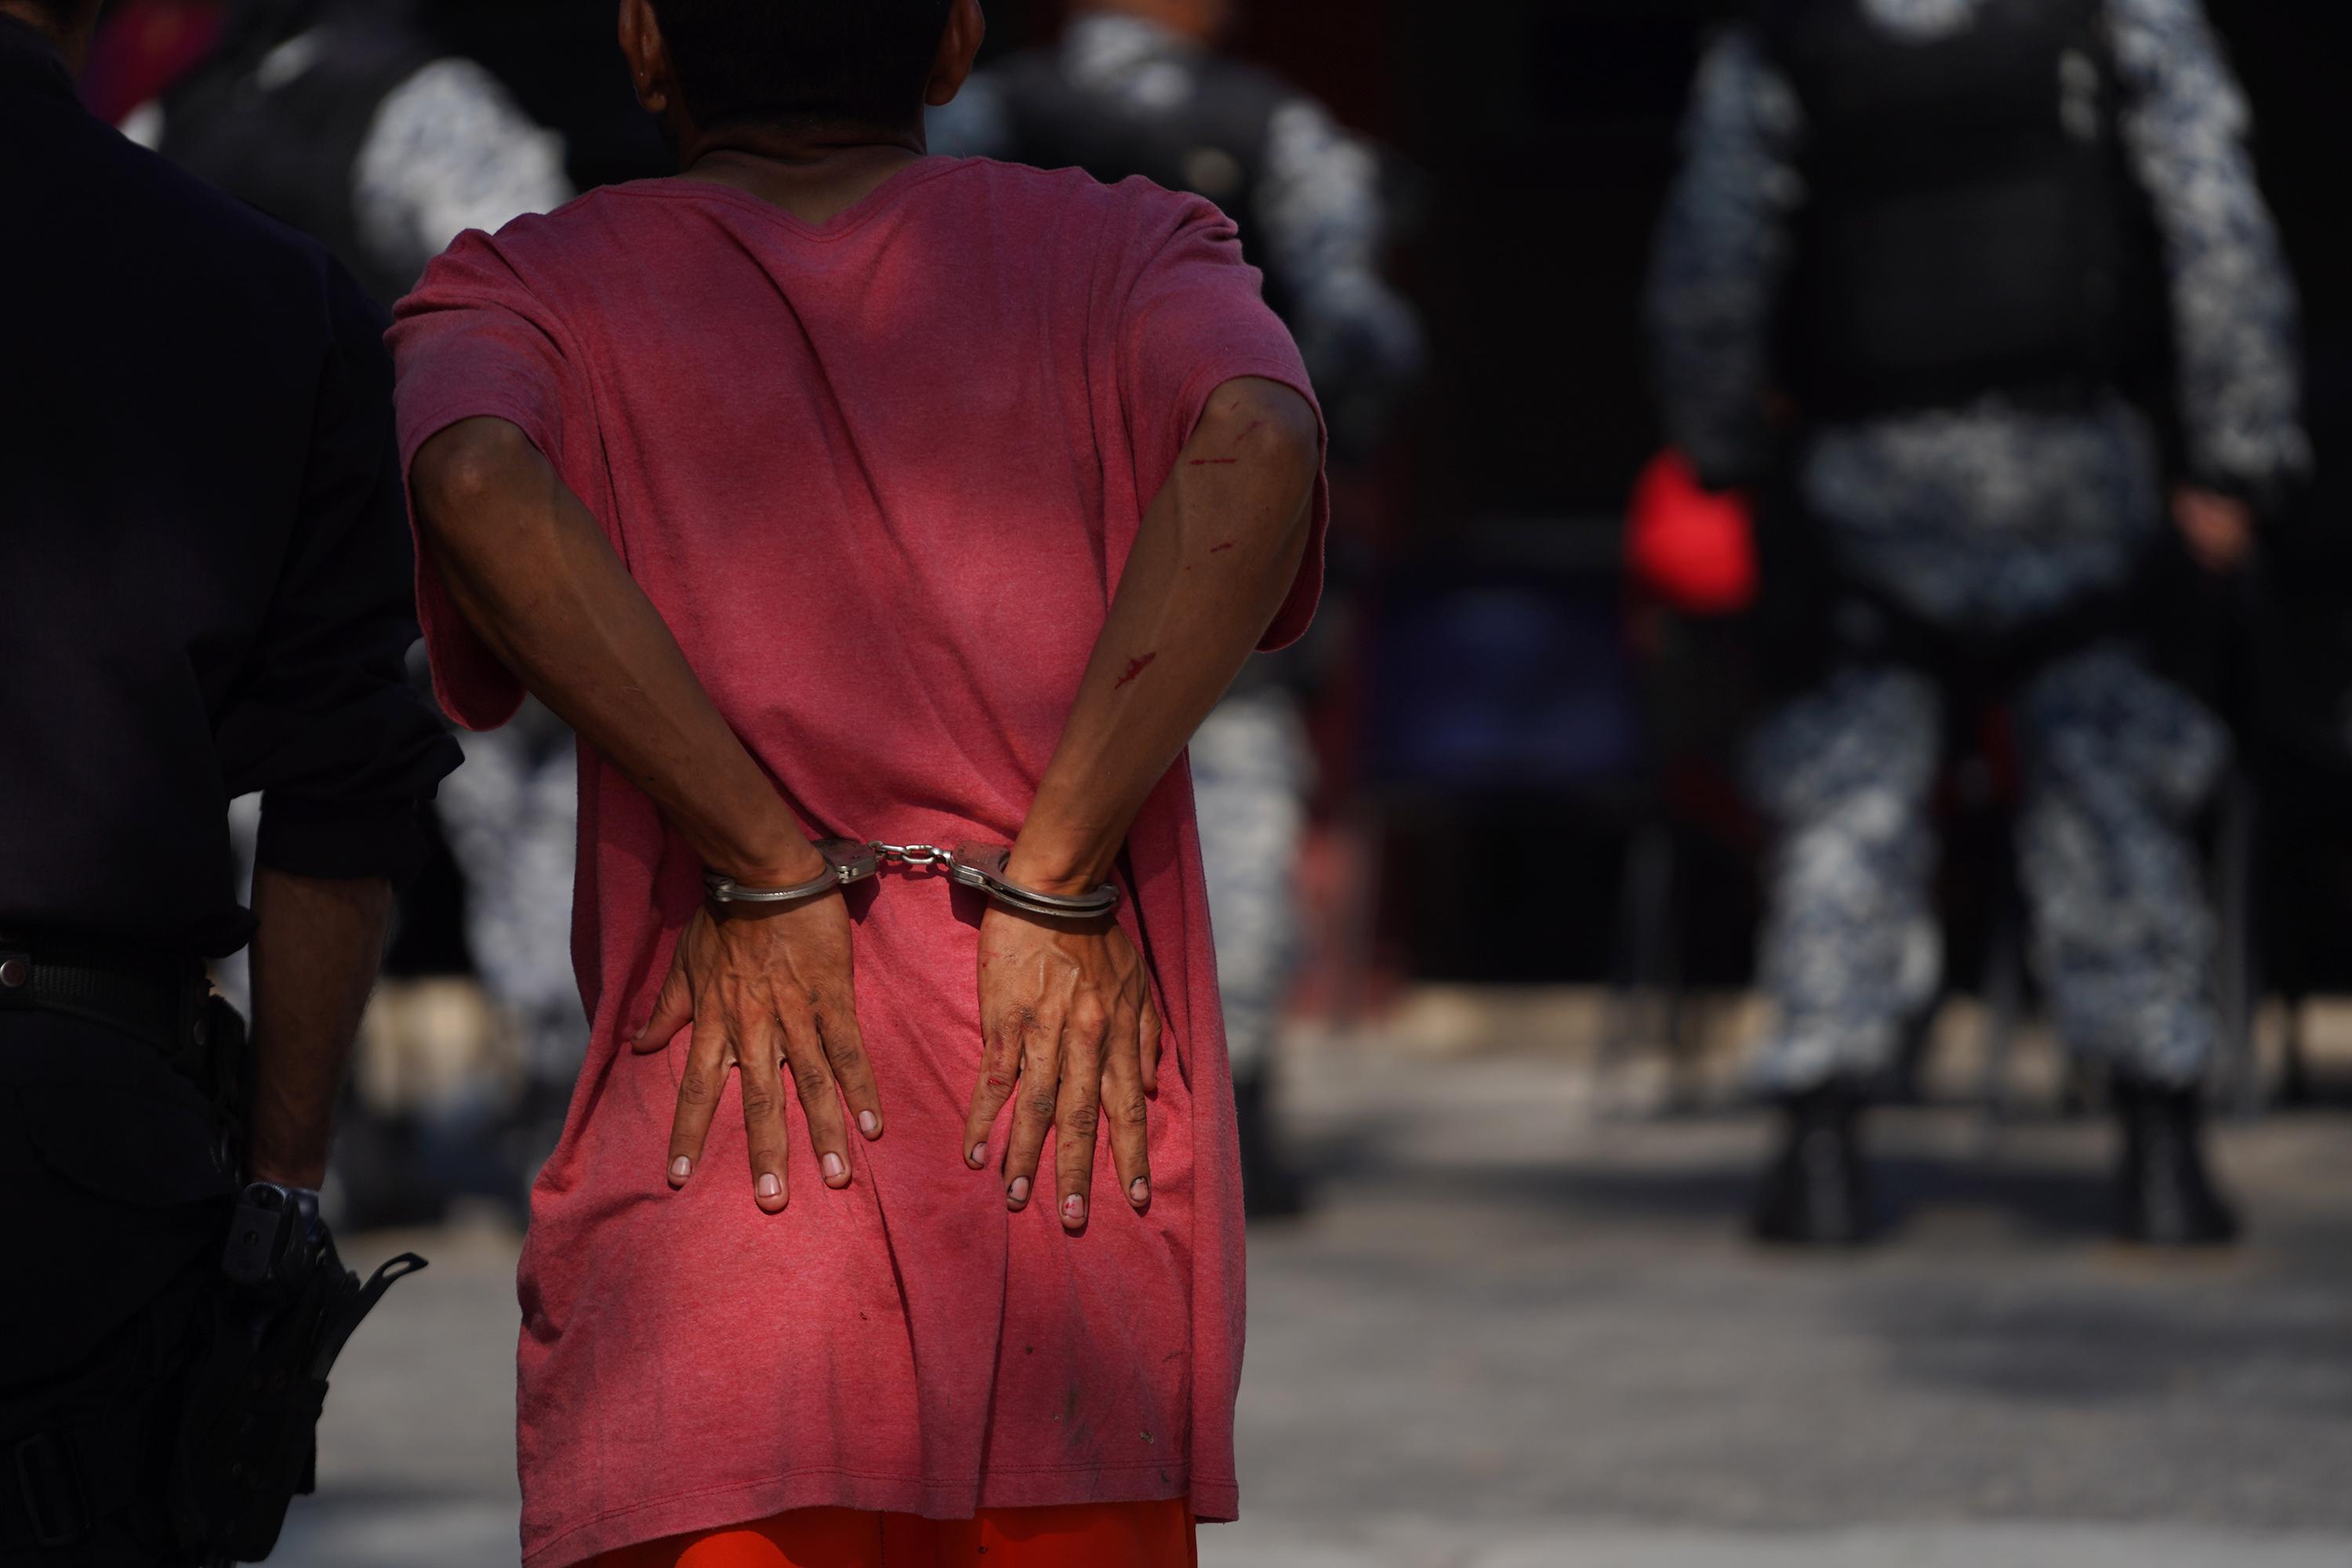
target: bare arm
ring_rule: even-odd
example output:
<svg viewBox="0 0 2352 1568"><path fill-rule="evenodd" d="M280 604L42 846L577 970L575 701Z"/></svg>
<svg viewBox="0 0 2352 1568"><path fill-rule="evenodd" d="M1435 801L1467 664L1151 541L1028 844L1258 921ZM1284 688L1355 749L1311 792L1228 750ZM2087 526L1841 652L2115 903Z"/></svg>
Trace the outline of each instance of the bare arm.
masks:
<svg viewBox="0 0 2352 1568"><path fill-rule="evenodd" d="M1075 891L1105 879L1143 803L1265 634L1296 577L1308 542L1321 438L1313 411L1300 395L1275 383L1243 379L1218 388L1171 478L1148 511L1071 714L1007 868L1013 880L1048 891ZM1003 1163L1010 1207L1028 1204L1047 1128L1055 1129L1058 1215L1068 1231L1086 1226L1098 1121L1108 1112L1119 1187L1137 1210L1150 1203L1147 1097L1155 1087L1160 1026L1139 956L1113 923L1044 921L992 907L982 920L980 977L984 1051L965 1137L967 1163L982 1168L999 1113L1018 1093Z"/></svg>
<svg viewBox="0 0 2352 1568"><path fill-rule="evenodd" d="M655 607L627 573L596 521L520 428L503 420L478 417L452 426L422 447L411 469L413 502L457 607L491 652L645 792L709 866L753 887L794 883L821 874L823 863L767 778L714 707Z"/></svg>
<svg viewBox="0 0 2352 1568"><path fill-rule="evenodd" d="M1007 868L1014 879L1052 891L1076 890L1106 878L1140 807L1261 640L1297 576L1308 541L1311 500L1320 465L1318 427L1313 411L1299 395L1276 383L1246 378L1218 388L1171 477L1146 515L1076 702Z"/></svg>
<svg viewBox="0 0 2352 1568"><path fill-rule="evenodd" d="M420 448L410 475L416 514L458 610L492 652L645 793L709 867L752 887L794 885L820 877L826 868L767 777L717 710L656 609L626 571L596 521L517 426L480 417L452 426ZM769 1213L784 1208L788 1195L781 1068L792 1068L825 1182L839 1187L849 1181L842 1094L867 1138L881 1134L880 1105L856 1022L847 913L832 897L767 914L698 912L680 940L673 966L636 1048L662 1050L689 1021L695 1027L667 1158L673 1186L691 1177L730 1068L740 1068L755 1197Z"/></svg>
<svg viewBox="0 0 2352 1568"><path fill-rule="evenodd" d="M253 1078L250 1100L249 1174L255 1179L314 1189L324 1181L335 1105L362 1012L379 973L392 905L391 884L381 879L338 880L298 876L264 867L257 872L253 902L258 928L251 947Z"/></svg>

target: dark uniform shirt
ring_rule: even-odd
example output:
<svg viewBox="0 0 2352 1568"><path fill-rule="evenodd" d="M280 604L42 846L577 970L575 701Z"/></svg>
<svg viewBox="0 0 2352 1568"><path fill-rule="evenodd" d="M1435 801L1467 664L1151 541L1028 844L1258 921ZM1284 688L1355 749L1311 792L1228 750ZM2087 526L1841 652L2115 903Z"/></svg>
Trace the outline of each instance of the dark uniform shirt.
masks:
<svg viewBox="0 0 2352 1568"><path fill-rule="evenodd" d="M213 957L236 950L252 927L236 900L226 810L235 795L263 793L260 864L300 876L403 879L420 853L419 808L458 759L455 745L404 679L404 657L414 637L411 563L394 440L391 371L375 309L326 252L135 146L82 110L62 63L33 30L0 17L0 933L63 933Z"/></svg>

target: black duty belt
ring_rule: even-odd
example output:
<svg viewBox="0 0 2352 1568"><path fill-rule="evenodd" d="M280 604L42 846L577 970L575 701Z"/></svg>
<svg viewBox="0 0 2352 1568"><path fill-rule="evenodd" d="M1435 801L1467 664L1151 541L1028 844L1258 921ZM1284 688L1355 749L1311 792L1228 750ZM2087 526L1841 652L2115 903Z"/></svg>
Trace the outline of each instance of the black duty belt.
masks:
<svg viewBox="0 0 2352 1568"><path fill-rule="evenodd" d="M210 987L202 963L196 961L111 955L78 948L0 940L0 1012L39 1012L64 1016L117 1029L145 1041L193 1077L203 1077L214 1014L208 1004Z"/></svg>

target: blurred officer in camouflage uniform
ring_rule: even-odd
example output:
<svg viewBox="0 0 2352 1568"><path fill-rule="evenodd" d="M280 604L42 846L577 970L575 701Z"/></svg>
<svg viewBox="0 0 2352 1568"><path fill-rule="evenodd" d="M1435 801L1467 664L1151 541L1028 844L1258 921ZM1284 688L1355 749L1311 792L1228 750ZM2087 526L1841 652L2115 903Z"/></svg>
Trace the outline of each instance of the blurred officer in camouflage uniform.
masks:
<svg viewBox="0 0 2352 1568"><path fill-rule="evenodd" d="M1685 163L1663 222L1648 310L1669 428L1709 482L1779 492L1812 554L1811 624L1821 629L1805 679L1754 738L1749 785L1777 834L1760 963L1780 1017L1761 1053L1760 1078L1788 1106L1788 1142L1764 1178L1755 1223L1769 1239L1858 1241L1869 1226L1855 1122L1864 1083L1889 1066L1904 1026L1937 991L1930 804L1947 707L1960 689L2002 700L2014 715L2025 768L2018 844L2038 971L2069 1046L2112 1067L2126 1131L2118 1229L2169 1244L2226 1240L2235 1222L2203 1172L2196 1099L2219 1029L2209 991L2214 926L2201 892L2191 824L2227 763L2226 731L2195 699L2155 672L2126 611L2169 519L2204 568L2233 571L2250 550L2253 517L2308 467L2298 405L2296 300L2244 148L2248 111L2197 0L1762 0L1706 52L1686 127Z"/></svg>
<svg viewBox="0 0 2352 1568"><path fill-rule="evenodd" d="M1271 73L1213 52L1234 20L1236 0L1081 0L1057 47L1018 52L975 76L954 103L930 116L929 148L938 154L997 157L1047 167L1080 166L1108 183L1136 175L1212 199L1236 223L1248 258L1265 272L1266 298L1295 334L1325 406L1337 462L1367 455L1424 358L1417 315L1381 275L1389 216L1378 154L1336 122L1325 108ZM1253 1216L1295 1211L1301 1194L1276 1148L1268 1100L1274 1037L1303 944L1296 888L1313 771L1298 692L1315 648L1255 661L1199 731L1190 750L1242 1137L1245 1198Z"/></svg>

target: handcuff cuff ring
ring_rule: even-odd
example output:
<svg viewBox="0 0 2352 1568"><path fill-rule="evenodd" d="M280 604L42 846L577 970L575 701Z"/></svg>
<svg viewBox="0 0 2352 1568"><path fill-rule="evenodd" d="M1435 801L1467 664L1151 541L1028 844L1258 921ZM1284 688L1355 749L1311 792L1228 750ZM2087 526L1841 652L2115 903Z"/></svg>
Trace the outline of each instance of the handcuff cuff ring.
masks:
<svg viewBox="0 0 2352 1568"><path fill-rule="evenodd" d="M1055 919L1084 920L1107 916L1117 910L1121 896L1117 885L1107 882L1078 895L1047 893L1013 881L1004 872L1012 850L1009 846L966 844L951 851L933 845L896 845L835 838L814 845L829 864L825 874L789 888L752 889L717 872L706 873L705 885L710 900L720 904L774 909L805 902L877 876L886 864L915 869L943 868L954 883L980 891L994 902L1017 911Z"/></svg>

